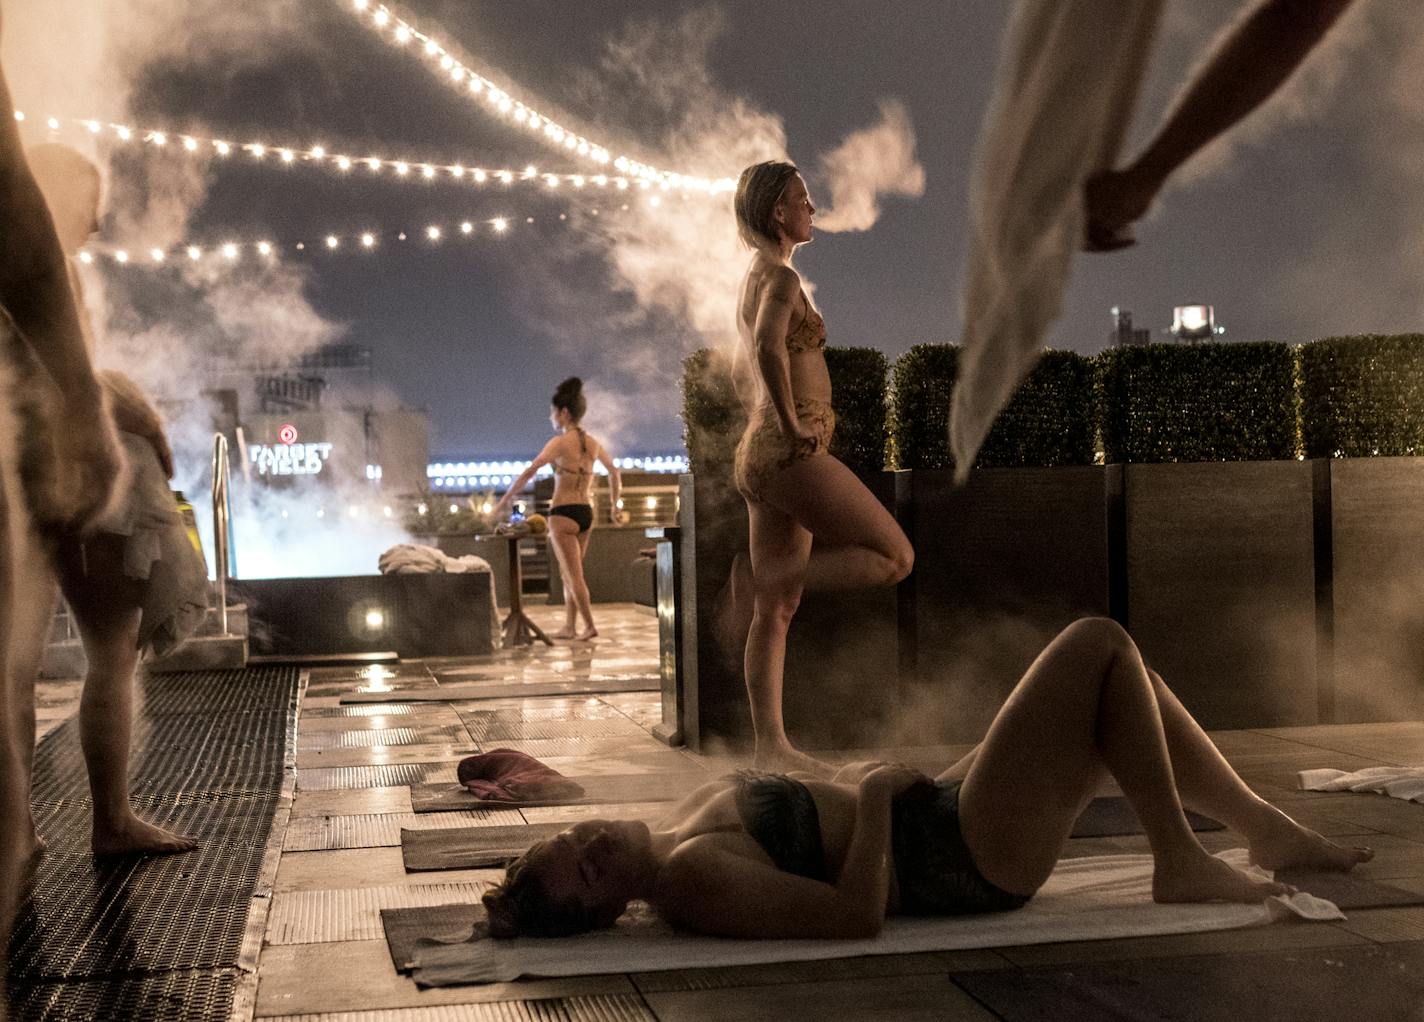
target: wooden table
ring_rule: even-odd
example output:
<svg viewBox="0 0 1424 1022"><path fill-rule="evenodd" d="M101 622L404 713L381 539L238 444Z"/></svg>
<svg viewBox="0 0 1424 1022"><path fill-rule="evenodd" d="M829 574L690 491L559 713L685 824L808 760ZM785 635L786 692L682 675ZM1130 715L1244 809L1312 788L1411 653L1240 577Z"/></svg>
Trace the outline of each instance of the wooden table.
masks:
<svg viewBox="0 0 1424 1022"><path fill-rule="evenodd" d="M535 638L552 647L553 641L524 613L522 601L522 567L519 550L521 540L532 537L506 534L493 537L507 539L508 559L509 613L503 623L501 631L505 648L532 644Z"/></svg>

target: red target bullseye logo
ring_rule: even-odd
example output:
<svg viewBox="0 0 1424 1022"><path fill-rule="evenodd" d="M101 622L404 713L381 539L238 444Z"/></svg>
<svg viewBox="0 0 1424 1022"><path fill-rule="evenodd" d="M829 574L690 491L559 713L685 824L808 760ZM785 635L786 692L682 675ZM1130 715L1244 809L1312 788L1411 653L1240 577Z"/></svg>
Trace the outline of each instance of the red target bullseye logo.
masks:
<svg viewBox="0 0 1424 1022"><path fill-rule="evenodd" d="M295 426L288 424L283 424L278 431L278 438L281 443L289 445L296 443L298 439L298 432Z"/></svg>

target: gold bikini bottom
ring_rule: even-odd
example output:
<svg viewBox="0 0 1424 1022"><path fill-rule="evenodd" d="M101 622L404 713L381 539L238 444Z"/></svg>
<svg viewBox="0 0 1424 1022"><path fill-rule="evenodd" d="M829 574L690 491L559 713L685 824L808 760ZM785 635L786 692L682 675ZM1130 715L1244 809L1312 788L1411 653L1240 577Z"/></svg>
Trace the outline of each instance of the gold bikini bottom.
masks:
<svg viewBox="0 0 1424 1022"><path fill-rule="evenodd" d="M774 473L789 466L796 461L828 454L837 416L829 402L808 399L795 401L795 409L799 422L815 434L816 444L809 449L798 450L783 432L774 409L769 405L761 405L754 411L736 450L734 469L734 481L740 493L749 501L761 501L764 487Z"/></svg>

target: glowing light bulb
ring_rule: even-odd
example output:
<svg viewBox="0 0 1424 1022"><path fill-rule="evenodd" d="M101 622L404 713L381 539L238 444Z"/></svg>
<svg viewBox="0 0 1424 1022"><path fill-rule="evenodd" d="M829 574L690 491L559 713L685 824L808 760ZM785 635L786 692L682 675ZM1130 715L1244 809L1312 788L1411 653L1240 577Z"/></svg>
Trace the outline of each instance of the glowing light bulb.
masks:
<svg viewBox="0 0 1424 1022"><path fill-rule="evenodd" d="M182 144L185 149L190 152L193 152L197 150L199 146L197 139L192 137L184 137L182 140Z"/></svg>
<svg viewBox="0 0 1424 1022"><path fill-rule="evenodd" d="M426 229L426 234L430 241L439 241L441 237L441 229L437 226L432 225Z"/></svg>
<svg viewBox="0 0 1424 1022"><path fill-rule="evenodd" d="M354 7L358 12L366 10L369 0L354 0Z"/></svg>
<svg viewBox="0 0 1424 1022"><path fill-rule="evenodd" d="M370 248L375 245L375 236L371 233L367 232L362 234L360 240L363 247Z"/></svg>
<svg viewBox="0 0 1424 1022"><path fill-rule="evenodd" d="M389 518L393 516L393 509L386 505L383 509L384 516Z"/></svg>
<svg viewBox="0 0 1424 1022"><path fill-rule="evenodd" d="M92 254L86 251L79 253L79 260L86 265L94 263L94 258Z"/></svg>
<svg viewBox="0 0 1424 1022"><path fill-rule="evenodd" d="M263 144L257 143L258 144L253 144L248 147L254 158L261 159L266 155L266 148Z"/></svg>
<svg viewBox="0 0 1424 1022"><path fill-rule="evenodd" d="M615 179L615 186L620 190L627 190L629 183L626 178L619 177Z"/></svg>
<svg viewBox="0 0 1424 1022"><path fill-rule="evenodd" d="M655 208L661 206L661 197L656 195L649 197L649 205Z"/></svg>
<svg viewBox="0 0 1424 1022"><path fill-rule="evenodd" d="M117 137L123 141L129 141L133 135L129 128L122 126L117 126L115 130Z"/></svg>
<svg viewBox="0 0 1424 1022"><path fill-rule="evenodd" d="M608 182L608 178L604 175L599 174L592 179L596 185L600 187L605 187Z"/></svg>
<svg viewBox="0 0 1424 1022"><path fill-rule="evenodd" d="M519 107L515 112L512 119L518 124L523 124L527 119L527 112L523 107Z"/></svg>
<svg viewBox="0 0 1424 1022"><path fill-rule="evenodd" d="M380 172L382 165L382 161L376 157L370 157L365 161L372 172Z"/></svg>
<svg viewBox="0 0 1424 1022"><path fill-rule="evenodd" d="M196 246L189 246L187 249L187 255L191 261L198 261L201 257L202 253L200 248Z"/></svg>
<svg viewBox="0 0 1424 1022"><path fill-rule="evenodd" d="M221 250L224 257L231 261L237 259L239 254L239 248L237 244L233 243L227 243L223 245Z"/></svg>
<svg viewBox="0 0 1424 1022"><path fill-rule="evenodd" d="M162 132L156 131L149 134L149 140L156 146L162 147L166 145L168 140L166 134Z"/></svg>
<svg viewBox="0 0 1424 1022"><path fill-rule="evenodd" d="M645 499L645 507L649 510L655 510L657 506L657 497L650 496Z"/></svg>
<svg viewBox="0 0 1424 1022"><path fill-rule="evenodd" d="M474 230L472 222L465 221L460 226L461 233L468 235Z"/></svg>
<svg viewBox="0 0 1424 1022"><path fill-rule="evenodd" d="M316 516L319 518L325 518L325 509L320 507L317 511Z"/></svg>
<svg viewBox="0 0 1424 1022"><path fill-rule="evenodd" d="M116 251L114 255L115 261L121 264L126 264L129 260L129 254L124 250L121 249Z"/></svg>
<svg viewBox="0 0 1424 1022"><path fill-rule="evenodd" d="M580 175L573 175L571 180L574 187L577 188L583 188L586 182L584 177Z"/></svg>
<svg viewBox="0 0 1424 1022"><path fill-rule="evenodd" d="M410 168L408 164L402 161L397 161L394 166L396 173L401 176L406 176L409 172Z"/></svg>
<svg viewBox="0 0 1424 1022"><path fill-rule="evenodd" d="M264 256L272 255L273 247L268 241L260 241L257 246L258 253Z"/></svg>
<svg viewBox="0 0 1424 1022"><path fill-rule="evenodd" d="M435 56L439 51L439 45L432 39L427 39L424 47L426 55Z"/></svg>
<svg viewBox="0 0 1424 1022"><path fill-rule="evenodd" d="M493 504L489 501L485 501L481 506L482 513L487 514L491 513L493 509Z"/></svg>
<svg viewBox="0 0 1424 1022"><path fill-rule="evenodd" d="M514 179L514 176L512 172L508 170L503 170L499 172L500 180L506 185L511 184Z"/></svg>
<svg viewBox="0 0 1424 1022"><path fill-rule="evenodd" d="M482 92L484 87L482 80L477 77L472 76L469 82L469 89L472 94L478 95Z"/></svg>
<svg viewBox="0 0 1424 1022"><path fill-rule="evenodd" d="M164 262L166 256L164 250L157 248L151 250L150 255L155 263L160 263Z"/></svg>
<svg viewBox="0 0 1424 1022"><path fill-rule="evenodd" d="M26 115L21 111L14 111L14 119L18 122L24 122L26 119Z"/></svg>
<svg viewBox="0 0 1424 1022"><path fill-rule="evenodd" d="M458 513L458 505L453 503L449 505L450 514Z"/></svg>
<svg viewBox="0 0 1424 1022"><path fill-rule="evenodd" d="M570 135L565 138L565 149L575 149L577 145L577 140L575 136Z"/></svg>
<svg viewBox="0 0 1424 1022"><path fill-rule="evenodd" d="M585 141L580 141L577 147L577 153L582 156L588 155L590 148L589 144Z"/></svg>
<svg viewBox="0 0 1424 1022"><path fill-rule="evenodd" d="M463 177L465 173L465 168L461 165L456 164L448 169L453 178L459 179Z"/></svg>
<svg viewBox="0 0 1424 1022"><path fill-rule="evenodd" d="M282 161L289 164L295 161L295 153L289 149L282 149L280 152L280 156Z"/></svg>
<svg viewBox="0 0 1424 1022"><path fill-rule="evenodd" d="M552 174L548 174L545 179L547 186L551 189L555 189L559 187L560 181L559 176Z"/></svg>
<svg viewBox="0 0 1424 1022"><path fill-rule="evenodd" d="M513 105L512 101L507 96L500 98L498 105L499 110L503 113L507 113L512 109Z"/></svg>
<svg viewBox="0 0 1424 1022"><path fill-rule="evenodd" d="M228 156L231 151L231 145L224 141L215 141L213 144L215 149L220 156Z"/></svg>
<svg viewBox="0 0 1424 1022"><path fill-rule="evenodd" d="M488 174L482 169L476 168L473 172L473 178L478 183L484 183L487 179Z"/></svg>
<svg viewBox="0 0 1424 1022"><path fill-rule="evenodd" d="M508 228L508 221L504 218L496 218L491 221L493 229L499 233L505 232Z"/></svg>
<svg viewBox="0 0 1424 1022"><path fill-rule="evenodd" d="M541 125L541 120L539 115L531 112L528 119L530 130L539 130Z"/></svg>
<svg viewBox="0 0 1424 1022"><path fill-rule="evenodd" d="M430 165L425 165L422 169L422 176L427 179L432 179L436 176L436 171L434 167Z"/></svg>
<svg viewBox="0 0 1424 1022"><path fill-rule="evenodd" d="M98 134L101 130L101 124L97 121L90 121L85 124L86 126L91 133ZM18 115L18 119L23 119L23 115Z"/></svg>
<svg viewBox="0 0 1424 1022"><path fill-rule="evenodd" d="M451 72L451 77L454 82L459 83L463 81L466 75L466 71L463 67L456 65Z"/></svg>
<svg viewBox="0 0 1424 1022"><path fill-rule="evenodd" d="M336 161L338 168L342 171L347 171L351 170L352 162L348 156L338 156Z"/></svg>
<svg viewBox="0 0 1424 1022"><path fill-rule="evenodd" d="M390 17L389 13L383 9L379 9L374 16L374 23L379 27L383 28L389 23Z"/></svg>
<svg viewBox="0 0 1424 1022"><path fill-rule="evenodd" d="M442 69L448 71L452 69L454 65L454 60L447 54L440 59L440 65Z"/></svg>
<svg viewBox="0 0 1424 1022"><path fill-rule="evenodd" d="M325 243L328 249L333 250L337 249L340 243L338 237L331 235L325 239Z"/></svg>
<svg viewBox="0 0 1424 1022"><path fill-rule="evenodd" d="M527 165L523 170L522 175L524 179L532 179L538 176L537 169L532 165Z"/></svg>
<svg viewBox="0 0 1424 1022"><path fill-rule="evenodd" d="M318 145L312 148L309 152L310 157L315 160L320 160L326 157L326 151L324 146Z"/></svg>
<svg viewBox="0 0 1424 1022"><path fill-rule="evenodd" d="M58 131L60 127L60 123L58 119L50 116L47 121L48 128L52 131Z"/></svg>
<svg viewBox="0 0 1424 1022"><path fill-rule="evenodd" d="M409 42L412 36L411 31L408 26L402 24L397 29L395 33L395 38L396 42L403 45Z"/></svg>

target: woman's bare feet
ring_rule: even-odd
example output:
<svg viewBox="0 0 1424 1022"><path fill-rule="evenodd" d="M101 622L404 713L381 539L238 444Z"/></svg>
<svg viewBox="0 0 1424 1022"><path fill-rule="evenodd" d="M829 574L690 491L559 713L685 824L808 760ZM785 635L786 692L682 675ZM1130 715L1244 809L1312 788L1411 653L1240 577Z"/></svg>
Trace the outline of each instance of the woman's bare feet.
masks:
<svg viewBox="0 0 1424 1022"><path fill-rule="evenodd" d="M576 633L573 627L566 627L554 632L549 636L554 639L565 640L575 639Z"/></svg>
<svg viewBox="0 0 1424 1022"><path fill-rule="evenodd" d="M1275 871L1286 869L1346 871L1373 858L1374 851L1367 847L1348 847L1337 845L1316 832L1300 825L1272 807L1268 825L1262 828L1262 832L1249 840L1251 862L1263 868Z"/></svg>
<svg viewBox="0 0 1424 1022"><path fill-rule="evenodd" d="M598 637L599 633L595 627L590 626L588 629L573 636L573 640L577 642L586 642Z"/></svg>
<svg viewBox="0 0 1424 1022"><path fill-rule="evenodd" d="M111 824L101 824L95 820L91 844L93 852L97 856L120 855L163 855L189 852L197 848L199 843L194 839L174 833L145 822L130 813L126 818Z"/></svg>
<svg viewBox="0 0 1424 1022"><path fill-rule="evenodd" d="M815 758L796 749L788 743L771 745L758 744L753 756L753 764L757 769L783 773L800 772L812 774L819 778L830 779L836 772L837 766Z"/></svg>
<svg viewBox="0 0 1424 1022"><path fill-rule="evenodd" d="M1272 896L1294 893L1294 889L1286 884L1255 878L1212 856L1199 847L1195 851L1168 858L1158 856L1154 865L1153 901L1164 904L1216 902L1255 903Z"/></svg>

